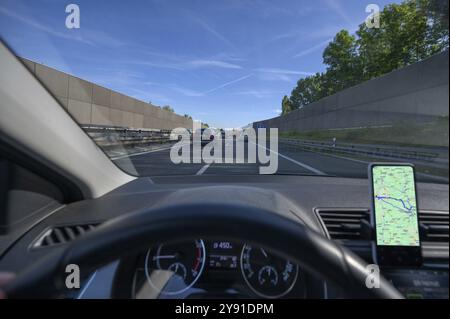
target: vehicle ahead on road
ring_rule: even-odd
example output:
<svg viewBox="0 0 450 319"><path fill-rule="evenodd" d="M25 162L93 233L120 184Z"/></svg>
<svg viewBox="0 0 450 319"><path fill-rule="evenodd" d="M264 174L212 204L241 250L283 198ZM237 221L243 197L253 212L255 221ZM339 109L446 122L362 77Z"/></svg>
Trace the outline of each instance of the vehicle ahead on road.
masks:
<svg viewBox="0 0 450 319"><path fill-rule="evenodd" d="M14 278L0 285L0 298L25 298L240 299L254 298L273 299L448 298L449 245L448 240L448 114L432 123L377 125L403 111L393 107L393 112L378 112L381 101L376 94L364 118L377 120L375 127L340 127L357 116L353 104L340 113L327 112L322 104L301 105L295 112L294 102L307 100L307 95L323 78L301 79L291 98L283 99L284 124L293 130L263 131L257 121L274 116L272 95L290 90L286 85L313 70L301 71L301 67L321 68L314 59L299 65L299 57L306 58L317 49L299 47L301 41L286 41L300 34L283 22L302 19L275 19L281 33L275 34L265 27L273 15L293 15L297 4L290 4L288 10L274 10L269 1L261 8L242 4L255 19L234 20L241 28L227 31L239 12L234 5L218 13L213 5L177 10L171 5L161 5L145 40L133 36L141 10L130 6L133 16L124 18L119 34L131 35L117 40L107 27L96 32L83 25L82 29L57 31L18 17L22 7L12 3L0 12L10 23L0 33L10 47L0 43L0 177L0 184L0 279L13 272ZM417 266L377 267L368 166L373 161L408 162L415 164L418 219L422 265ZM150 98L173 103L217 127L235 127L236 138L228 140L225 130L217 132L221 142L208 161L203 159L205 145L215 141L215 134L205 128L186 127L191 117L176 115L170 106L159 108L147 102ZM193 137L201 134L199 152L190 141L181 147L189 153L189 161L174 160L174 128L181 125ZM126 95L17 56L21 54L63 68L67 64L72 72L107 86L126 91ZM312 116L310 127L321 124L324 118L338 128L306 131L298 126L305 112ZM277 168L275 174L260 174L258 161L276 157ZM385 196L377 196L390 204L410 211L414 204ZM351 88L338 97L327 97L324 103L354 101ZM412 80L398 76L394 84L402 93ZM331 48L353 40L341 32ZM111 4L109 14L126 16L120 6ZM326 76L339 76L343 69L336 66ZM336 83L350 76L342 73L342 78L325 80ZM420 102L414 91L407 99ZM75 48L87 56L73 57ZM168 38L156 41L164 30ZM320 34L310 29L311 40ZM414 77L415 71L397 74ZM423 81L433 81L429 71ZM374 85L367 81L356 88ZM276 123L279 117L263 123Z"/></svg>

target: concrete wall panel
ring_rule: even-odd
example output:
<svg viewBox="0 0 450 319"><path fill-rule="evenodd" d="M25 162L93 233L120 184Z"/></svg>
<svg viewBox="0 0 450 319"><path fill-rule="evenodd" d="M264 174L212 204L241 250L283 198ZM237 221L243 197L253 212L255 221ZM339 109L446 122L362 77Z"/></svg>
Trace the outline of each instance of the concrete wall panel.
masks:
<svg viewBox="0 0 450 319"><path fill-rule="evenodd" d="M105 106L104 106L93 104L92 107L92 114L91 123L95 124L104 125L111 125L111 109Z"/></svg>
<svg viewBox="0 0 450 319"><path fill-rule="evenodd" d="M144 126L144 115L135 113L133 113L133 125L131 125L135 128L143 128Z"/></svg>
<svg viewBox="0 0 450 319"><path fill-rule="evenodd" d="M121 94L117 92L113 91L111 91L111 98L110 107L113 108L117 109L121 109Z"/></svg>
<svg viewBox="0 0 450 319"><path fill-rule="evenodd" d="M415 64L363 83L318 101L286 115L254 123L254 126L277 127L281 131L304 131L340 128L352 128L370 126L392 125L404 122L411 122L422 123L432 121L439 117L449 115L448 99L449 93L448 51ZM293 126L292 121L298 123Z"/></svg>
<svg viewBox="0 0 450 319"><path fill-rule="evenodd" d="M79 101L70 99L68 103L68 108L69 112L75 119L78 123L83 124L91 124L91 104L89 103Z"/></svg>
<svg viewBox="0 0 450 319"><path fill-rule="evenodd" d="M90 83L84 80L71 76L69 78L69 90L68 94L69 99L77 100L80 101L88 103L92 103L92 95L93 87L92 83Z"/></svg>
<svg viewBox="0 0 450 319"><path fill-rule="evenodd" d="M111 108L110 111L111 124L114 126L125 126L124 116L124 112L120 110Z"/></svg>
<svg viewBox="0 0 450 319"><path fill-rule="evenodd" d="M166 129L177 127L192 127L192 121L181 116L170 112L164 111L157 107L150 104L86 81L81 79L26 59L21 59L27 68L39 78L48 89L79 123L84 124L110 125L137 128Z"/></svg>
<svg viewBox="0 0 450 319"><path fill-rule="evenodd" d="M111 100L111 92L110 90L94 84L93 87L93 92L92 103L98 105L105 106L109 107Z"/></svg>
<svg viewBox="0 0 450 319"><path fill-rule="evenodd" d="M53 93L53 95L66 98L68 97L69 83L69 76L64 73L39 64L37 64L35 68L35 74L39 80L43 83L46 88Z"/></svg>
<svg viewBox="0 0 450 319"><path fill-rule="evenodd" d="M124 111L130 112L134 112L135 110L135 100L132 98L128 96L121 94L120 99L120 109Z"/></svg>

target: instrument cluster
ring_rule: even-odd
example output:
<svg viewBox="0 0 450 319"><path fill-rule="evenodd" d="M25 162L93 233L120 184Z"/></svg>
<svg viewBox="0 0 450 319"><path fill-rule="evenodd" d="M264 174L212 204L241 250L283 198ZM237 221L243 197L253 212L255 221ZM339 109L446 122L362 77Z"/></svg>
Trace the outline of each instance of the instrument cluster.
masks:
<svg viewBox="0 0 450 319"><path fill-rule="evenodd" d="M226 297L241 298L258 297L263 298L302 297L304 293L304 286L302 282L302 274L298 265L277 255L261 247L225 240L209 241L195 240L176 243L163 243L151 248L139 258L138 265L134 275L132 293L134 298L191 298Z"/></svg>

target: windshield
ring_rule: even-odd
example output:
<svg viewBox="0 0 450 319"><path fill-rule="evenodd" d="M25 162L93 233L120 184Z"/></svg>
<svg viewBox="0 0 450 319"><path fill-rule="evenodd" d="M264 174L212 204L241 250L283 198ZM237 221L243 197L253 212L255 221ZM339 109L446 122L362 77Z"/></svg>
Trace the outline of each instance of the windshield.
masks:
<svg viewBox="0 0 450 319"><path fill-rule="evenodd" d="M367 167L370 162L405 162L415 164L418 181L448 183L449 106L448 101L448 0L380 0L375 3L357 0L274 1L93 1L79 0L70 4L65 1L34 1L0 0L0 37L118 167L133 175L150 176L183 175L252 175L256 174L311 175L367 178Z"/></svg>

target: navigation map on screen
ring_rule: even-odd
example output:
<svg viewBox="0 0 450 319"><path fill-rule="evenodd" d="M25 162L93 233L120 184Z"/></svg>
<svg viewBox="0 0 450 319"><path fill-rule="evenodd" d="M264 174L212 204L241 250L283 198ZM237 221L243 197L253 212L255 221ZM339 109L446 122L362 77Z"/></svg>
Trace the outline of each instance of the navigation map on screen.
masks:
<svg viewBox="0 0 450 319"><path fill-rule="evenodd" d="M420 246L416 201L414 177L413 167L407 166L375 166L372 168L373 184L373 190L377 239L377 245L392 246Z"/></svg>

